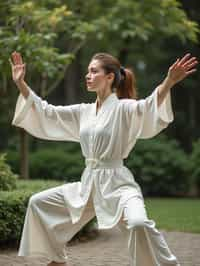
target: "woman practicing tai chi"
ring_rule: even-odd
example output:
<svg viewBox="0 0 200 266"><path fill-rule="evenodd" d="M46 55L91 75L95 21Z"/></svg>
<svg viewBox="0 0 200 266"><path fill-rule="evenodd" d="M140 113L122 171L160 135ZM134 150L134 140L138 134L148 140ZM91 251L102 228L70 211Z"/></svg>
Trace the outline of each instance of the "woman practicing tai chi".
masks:
<svg viewBox="0 0 200 266"><path fill-rule="evenodd" d="M170 250L161 232L156 229L155 222L147 218L142 192L131 172L123 163L123 159L127 158L138 139L147 139L156 135L174 119L171 103L171 89L175 84L196 71L197 60L189 54L178 60L169 68L166 78L147 98L139 100L135 99L136 94L134 77L131 70L123 67L116 58L106 53L98 53L93 56L89 64L88 71L86 76L87 90L97 94L96 102L90 103L84 103L62 106L55 106L40 98L24 81L25 73L25 66L19 53L13 52L11 62L13 79L20 91L17 101L12 125L23 128L32 135L41 139L63 141L74 141L80 143L86 166L81 176L81 181L68 183L35 194L30 198L26 214L18 256L25 256L43 255L50 260L49 266L59 266L67 265L66 243L87 223L96 215L99 229L108 229L118 225L126 240L129 253L130 265L135 266L160 266L181 265Z"/></svg>

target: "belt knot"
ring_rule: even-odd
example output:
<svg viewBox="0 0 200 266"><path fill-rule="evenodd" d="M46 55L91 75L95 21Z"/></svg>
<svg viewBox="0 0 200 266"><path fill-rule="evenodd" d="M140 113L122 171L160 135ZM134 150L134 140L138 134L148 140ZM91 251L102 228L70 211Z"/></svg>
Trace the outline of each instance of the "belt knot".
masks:
<svg viewBox="0 0 200 266"><path fill-rule="evenodd" d="M100 161L96 158L86 158L86 166L90 166L92 168L96 168L99 162Z"/></svg>

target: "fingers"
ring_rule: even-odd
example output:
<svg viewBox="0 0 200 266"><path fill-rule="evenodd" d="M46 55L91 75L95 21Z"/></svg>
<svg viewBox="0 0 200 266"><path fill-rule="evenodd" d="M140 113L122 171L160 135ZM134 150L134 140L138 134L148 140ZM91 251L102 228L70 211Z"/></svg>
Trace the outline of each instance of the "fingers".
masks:
<svg viewBox="0 0 200 266"><path fill-rule="evenodd" d="M193 57L189 59L182 65L185 66L188 64L192 63L193 61L197 61L196 58L197 57Z"/></svg>
<svg viewBox="0 0 200 266"><path fill-rule="evenodd" d="M13 52L11 56L12 56L13 64L16 65L17 64L16 53L17 52Z"/></svg>
<svg viewBox="0 0 200 266"><path fill-rule="evenodd" d="M197 71L197 69L193 69L191 70L186 72L186 75L189 75Z"/></svg>
<svg viewBox="0 0 200 266"><path fill-rule="evenodd" d="M179 61L179 65L181 65L185 63L190 56L190 53L187 54Z"/></svg>
<svg viewBox="0 0 200 266"><path fill-rule="evenodd" d="M23 60L22 59L21 54L15 51L14 51L11 56L12 56L12 58L14 65L21 64L23 64Z"/></svg>
<svg viewBox="0 0 200 266"><path fill-rule="evenodd" d="M187 73L187 71L192 69L192 68L198 64L198 59L197 61L196 57L191 57L190 59L190 53L186 54L180 61L180 58L178 58L174 64L169 68L174 69L175 69L180 67L184 69Z"/></svg>
<svg viewBox="0 0 200 266"><path fill-rule="evenodd" d="M199 61L193 61L192 63L188 64L185 66L183 67L187 70L188 70L192 68L199 63L197 62Z"/></svg>
<svg viewBox="0 0 200 266"><path fill-rule="evenodd" d="M190 57L190 53L187 54L179 61L178 66L182 66L186 69L188 69L197 64L198 64L198 59L197 61L196 57L194 57L188 58Z"/></svg>
<svg viewBox="0 0 200 266"><path fill-rule="evenodd" d="M26 65L25 62L22 66L23 68L23 72L27 71L26 70Z"/></svg>
<svg viewBox="0 0 200 266"><path fill-rule="evenodd" d="M26 68L26 66L25 62L24 64L16 65L14 65L11 59L12 58L9 58L9 62L11 66L14 70L17 69L23 69L24 72Z"/></svg>
<svg viewBox="0 0 200 266"><path fill-rule="evenodd" d="M193 66L197 65L198 64L198 60L197 62L196 57L192 57L191 59L186 62L183 66L185 69L188 69L192 67Z"/></svg>
<svg viewBox="0 0 200 266"><path fill-rule="evenodd" d="M20 53L17 53L17 60L19 64L23 64L23 61Z"/></svg>

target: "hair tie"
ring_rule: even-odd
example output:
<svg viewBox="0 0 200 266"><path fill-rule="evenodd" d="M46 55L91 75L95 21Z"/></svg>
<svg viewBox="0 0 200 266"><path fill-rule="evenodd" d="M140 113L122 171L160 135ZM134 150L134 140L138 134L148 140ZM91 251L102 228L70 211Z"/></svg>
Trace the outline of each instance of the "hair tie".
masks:
<svg viewBox="0 0 200 266"><path fill-rule="evenodd" d="M124 80L126 77L126 72L124 67L122 66L120 66L120 73L123 77L124 75Z"/></svg>

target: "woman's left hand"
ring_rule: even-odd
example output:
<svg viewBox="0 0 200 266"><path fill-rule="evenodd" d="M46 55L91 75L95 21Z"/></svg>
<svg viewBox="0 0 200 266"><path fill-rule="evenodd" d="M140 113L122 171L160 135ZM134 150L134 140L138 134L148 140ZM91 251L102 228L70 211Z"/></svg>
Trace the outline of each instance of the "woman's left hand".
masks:
<svg viewBox="0 0 200 266"><path fill-rule="evenodd" d="M190 55L188 52L182 59L178 58L174 64L169 68L167 78L168 79L174 84L175 84L182 80L189 75L193 73L197 70L195 67L198 63L196 57L190 57Z"/></svg>

